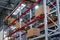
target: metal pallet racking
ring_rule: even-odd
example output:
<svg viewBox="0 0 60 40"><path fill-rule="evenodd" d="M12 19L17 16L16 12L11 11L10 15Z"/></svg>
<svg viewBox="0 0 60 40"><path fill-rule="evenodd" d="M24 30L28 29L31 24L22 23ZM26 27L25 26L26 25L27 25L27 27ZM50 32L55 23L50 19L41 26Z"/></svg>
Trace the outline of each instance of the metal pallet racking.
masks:
<svg viewBox="0 0 60 40"><path fill-rule="evenodd" d="M34 39L42 38L45 37L45 40L48 40L48 37L53 36L54 35L60 34L59 29L60 27L59 27L60 26L60 18L59 17L60 17L59 11L60 12L59 10L59 0L55 0L55 2L54 1L52 2L50 0L43 0L43 5L44 5L44 14L41 15L39 17L37 17L36 18L32 20L32 18L34 18L34 16L32 17L33 14L32 14L32 11L31 11L34 7L35 6L40 3L42 0L38 0L36 3L33 4L34 5L29 8L24 13L21 13L21 8L19 9L19 7L21 6L22 3L21 4L20 3L18 7L16 7L16 9L10 14L7 19L14 13L15 10L19 9L20 12L20 16L14 20L11 24L14 23L16 20L20 19L20 24L21 24L21 20L25 20L22 18L25 14L29 14L30 15L30 19L28 20L28 23L22 27L21 27L22 25L20 27L18 30L13 31L10 35L7 35L6 37L9 37L10 35L13 35L15 33L21 30L23 30L26 27L30 26L31 29L33 24L37 22L36 21L38 21L40 19L44 18L44 24L42 24L42 26L40 25L39 27L41 28L41 27L43 28L44 27L45 29L44 30L45 30L45 34L42 34L40 36L28 40L34 40ZM58 23L57 23L53 20L46 13L47 10L46 10L46 4L50 5L51 8L50 10L54 10L50 12L51 14L53 13L54 14L54 12L56 12L56 16L58 17ZM47 18L49 18L51 21L52 22L55 24L54 26L57 26L57 27L55 27L55 30L51 29L48 28L48 23L50 24L48 21ZM49 2L50 4L48 4ZM52 6L54 7L52 8ZM50 31L49 33L48 31ZM9 27L10 25L8 26ZM54 9L54 8L56 8ZM27 13L27 12L29 12ZM24 34L26 34L24 33ZM47 35L47 34L49 34ZM23 1L24 2L24 1ZM23 10L23 9L22 9ZM29 11L30 11L30 12ZM58 14L58 15L57 14ZM20 18L21 18L21 19ZM48 22L48 23L47 22ZM45 26L44 26L45 25ZM21 35L20 36L21 36ZM20 38L21 38L21 37ZM20 40L21 40L21 39Z"/></svg>

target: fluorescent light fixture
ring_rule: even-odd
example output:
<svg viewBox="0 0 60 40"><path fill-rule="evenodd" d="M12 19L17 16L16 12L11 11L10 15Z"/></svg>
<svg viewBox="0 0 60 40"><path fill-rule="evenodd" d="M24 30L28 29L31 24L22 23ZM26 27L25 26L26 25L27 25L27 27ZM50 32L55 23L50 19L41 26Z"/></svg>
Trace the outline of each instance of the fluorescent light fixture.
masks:
<svg viewBox="0 0 60 40"><path fill-rule="evenodd" d="M35 9L38 9L39 7L39 5L37 5L36 4Z"/></svg>

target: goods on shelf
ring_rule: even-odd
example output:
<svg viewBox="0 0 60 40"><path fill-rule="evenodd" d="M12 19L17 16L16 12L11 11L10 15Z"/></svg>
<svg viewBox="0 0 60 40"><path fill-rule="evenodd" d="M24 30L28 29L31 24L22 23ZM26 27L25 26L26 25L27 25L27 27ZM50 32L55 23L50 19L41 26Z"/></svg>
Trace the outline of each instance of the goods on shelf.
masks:
<svg viewBox="0 0 60 40"><path fill-rule="evenodd" d="M17 22L15 22L15 27L18 28L20 27L20 24Z"/></svg>
<svg viewBox="0 0 60 40"><path fill-rule="evenodd" d="M30 6L34 3L26 2L28 1L24 2L28 5L26 6Z"/></svg>
<svg viewBox="0 0 60 40"><path fill-rule="evenodd" d="M52 21L48 19L48 28L55 27L54 25L55 25ZM57 16L55 15L51 16L49 15L50 18L56 23L57 23ZM36 27L40 28L40 32L42 30L44 30L44 23L43 23L39 26Z"/></svg>
<svg viewBox="0 0 60 40"><path fill-rule="evenodd" d="M27 31L27 37L29 38L30 37L39 36L40 34L40 29L38 28L32 28L28 30Z"/></svg>
<svg viewBox="0 0 60 40"><path fill-rule="evenodd" d="M22 22L21 26L27 25L26 24L26 23Z"/></svg>
<svg viewBox="0 0 60 40"><path fill-rule="evenodd" d="M36 17L39 16L44 13L43 5L40 5L38 9L35 9L35 15ZM48 15L50 13L50 9L49 6L46 6L47 11Z"/></svg>
<svg viewBox="0 0 60 40"><path fill-rule="evenodd" d="M12 24L11 23L16 19L14 18L9 17L7 20L7 17L9 16L6 16L4 20L5 21L3 22L8 21L8 26L12 26L13 25L17 28L21 27L20 26L19 22L17 21ZM26 25L23 21L21 25L22 26Z"/></svg>
<svg viewBox="0 0 60 40"><path fill-rule="evenodd" d="M20 28L20 24L18 23L16 23L15 26L16 26L16 30L18 30ZM21 27L27 24L23 22L22 21Z"/></svg>
<svg viewBox="0 0 60 40"><path fill-rule="evenodd" d="M4 22L7 21L9 16L6 16L4 20L3 19Z"/></svg>
<svg viewBox="0 0 60 40"><path fill-rule="evenodd" d="M8 25L10 25L10 26L16 23L17 23L17 21L12 24L11 23L16 19L14 18L9 18L8 21L9 22Z"/></svg>
<svg viewBox="0 0 60 40"><path fill-rule="evenodd" d="M11 23L16 19L14 18L10 18L9 21L10 21L8 25L12 25ZM17 21L13 23L13 25L16 25L14 26L19 27L20 26L19 21L18 23ZM27 25L26 24L26 23L22 22L21 26Z"/></svg>
<svg viewBox="0 0 60 40"><path fill-rule="evenodd" d="M25 3L28 5L26 6L30 6L38 0L26 0Z"/></svg>
<svg viewBox="0 0 60 40"><path fill-rule="evenodd" d="M5 22L6 21L10 22L7 24L10 24L13 20L14 22L15 18L12 18L8 16L7 15L3 21ZM9 17L9 18L8 19L8 17Z"/></svg>

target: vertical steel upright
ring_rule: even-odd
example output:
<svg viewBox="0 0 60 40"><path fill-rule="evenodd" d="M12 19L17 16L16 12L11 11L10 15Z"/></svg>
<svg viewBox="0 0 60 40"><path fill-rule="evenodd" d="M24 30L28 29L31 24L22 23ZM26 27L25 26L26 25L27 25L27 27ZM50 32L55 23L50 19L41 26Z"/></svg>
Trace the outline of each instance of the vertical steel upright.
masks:
<svg viewBox="0 0 60 40"><path fill-rule="evenodd" d="M30 23L31 21L32 15L32 11L30 9ZM32 28L32 24L31 23L30 28Z"/></svg>
<svg viewBox="0 0 60 40"><path fill-rule="evenodd" d="M21 27L21 19L19 19L20 29ZM20 11L19 15L21 15L21 8L20 6ZM20 33L20 40L22 39L21 36L21 30Z"/></svg>
<svg viewBox="0 0 60 40"><path fill-rule="evenodd" d="M59 11L60 13L59 8L59 0L56 0L57 4L57 8L55 9L57 9L58 19L58 25L60 29L60 15Z"/></svg>
<svg viewBox="0 0 60 40"><path fill-rule="evenodd" d="M47 16L46 12L47 14L46 5L46 0L43 0L44 9L44 13L45 17L44 18L45 30L45 40L48 40L48 32L47 21Z"/></svg>

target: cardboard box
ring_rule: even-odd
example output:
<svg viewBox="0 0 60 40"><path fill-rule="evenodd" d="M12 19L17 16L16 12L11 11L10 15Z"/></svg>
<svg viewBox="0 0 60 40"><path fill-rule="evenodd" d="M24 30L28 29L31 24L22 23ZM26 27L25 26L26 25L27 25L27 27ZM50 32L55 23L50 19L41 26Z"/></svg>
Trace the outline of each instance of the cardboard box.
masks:
<svg viewBox="0 0 60 40"><path fill-rule="evenodd" d="M4 22L7 21L9 16L6 16L3 20Z"/></svg>
<svg viewBox="0 0 60 40"><path fill-rule="evenodd" d="M25 1L25 4L30 7L33 3L29 2L30 1Z"/></svg>
<svg viewBox="0 0 60 40"><path fill-rule="evenodd" d="M11 24L15 19L16 18L11 18L10 22L8 23ZM15 23L14 21L13 25Z"/></svg>
<svg viewBox="0 0 60 40"><path fill-rule="evenodd" d="M39 36L40 34L40 29L36 28L32 28L28 30L27 33L27 37Z"/></svg>
<svg viewBox="0 0 60 40"><path fill-rule="evenodd" d="M20 27L20 25L16 20L15 25L15 27L18 28Z"/></svg>
<svg viewBox="0 0 60 40"><path fill-rule="evenodd" d="M22 25L22 27L26 25L26 23L22 22L21 27Z"/></svg>
<svg viewBox="0 0 60 40"><path fill-rule="evenodd" d="M12 25L11 24L15 19L16 18L11 18L10 16L9 19L7 15L3 21L5 21L3 22L8 21L8 24Z"/></svg>
<svg viewBox="0 0 60 40"><path fill-rule="evenodd" d="M40 5L38 9L35 9L35 17L40 16L42 14L44 14L44 8L43 7L45 6L41 5ZM49 14L50 10L49 6L46 6L47 12L49 15L50 13Z"/></svg>
<svg viewBox="0 0 60 40"><path fill-rule="evenodd" d="M20 24L17 22L15 22L16 31L17 30L20 28ZM23 21L21 26L22 28L25 24L26 25Z"/></svg>
<svg viewBox="0 0 60 40"><path fill-rule="evenodd" d="M13 24L12 22L16 19L12 18L10 19L12 20L8 20L8 24L9 26L14 25L15 25L15 21Z"/></svg>

